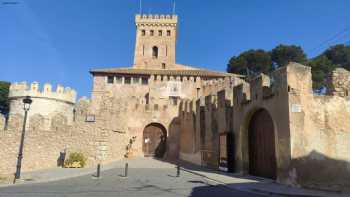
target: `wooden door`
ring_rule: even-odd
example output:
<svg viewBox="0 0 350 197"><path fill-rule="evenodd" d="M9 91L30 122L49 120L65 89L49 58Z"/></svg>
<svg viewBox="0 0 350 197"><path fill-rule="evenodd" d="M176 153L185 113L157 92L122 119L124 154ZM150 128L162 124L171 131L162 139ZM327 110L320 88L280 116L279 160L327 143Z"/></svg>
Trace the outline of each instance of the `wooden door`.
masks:
<svg viewBox="0 0 350 197"><path fill-rule="evenodd" d="M145 156L151 156L162 157L164 153L163 148L165 151L165 140L166 136L165 136L163 131L160 127L153 125L149 125L144 129L143 136L143 151Z"/></svg>
<svg viewBox="0 0 350 197"><path fill-rule="evenodd" d="M251 175L263 177L267 178L276 179L276 166L275 143L274 128L271 116L269 114L266 110L258 110L253 116L250 123L249 128L249 172Z"/></svg>

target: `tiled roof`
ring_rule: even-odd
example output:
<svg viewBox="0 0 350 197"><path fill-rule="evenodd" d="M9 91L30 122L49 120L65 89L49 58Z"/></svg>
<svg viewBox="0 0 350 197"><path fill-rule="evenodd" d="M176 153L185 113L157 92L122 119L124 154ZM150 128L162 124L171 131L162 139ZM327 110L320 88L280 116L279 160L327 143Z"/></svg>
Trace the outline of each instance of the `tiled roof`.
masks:
<svg viewBox="0 0 350 197"><path fill-rule="evenodd" d="M212 71L204 69L190 69L174 70L166 69L162 70L148 69L127 68L126 68L109 68L105 69L95 69L90 71L90 73L95 74L129 74L150 75L163 75L184 76L190 76L211 77L230 77L237 76L237 75L229 73L220 72Z"/></svg>

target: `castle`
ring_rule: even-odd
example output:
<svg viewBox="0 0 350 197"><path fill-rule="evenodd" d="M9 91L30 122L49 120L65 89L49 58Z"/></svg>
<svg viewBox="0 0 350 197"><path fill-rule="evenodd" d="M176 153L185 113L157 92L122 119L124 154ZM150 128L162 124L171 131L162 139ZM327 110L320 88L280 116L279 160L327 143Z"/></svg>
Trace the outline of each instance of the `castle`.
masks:
<svg viewBox="0 0 350 197"><path fill-rule="evenodd" d="M153 156L175 160L179 159L210 168L274 179L278 182L286 184L338 190L343 190L349 186L349 174L350 126L345 122L350 118L349 83L350 72L343 70L335 70L329 78L328 94L323 96L313 94L310 68L296 63L280 68L268 75L261 75L249 80L234 74L206 70L176 63L176 48L178 17L174 15L136 15L136 43L134 57L134 64L130 67L108 68L98 68L90 71L93 81L91 100L84 98L75 103L75 91L59 86L54 93L50 85L45 85L43 91L38 91L38 83L33 83L30 88L25 84L12 84L10 91L10 117L8 121L0 117L0 137L0 156L4 161L0 168L0 174L9 174L14 172L23 115L22 105L19 100L28 94L34 98L25 145L23 165L25 171L54 167L60 152L64 151L71 152L78 151L87 156L89 166L133 156Z"/></svg>

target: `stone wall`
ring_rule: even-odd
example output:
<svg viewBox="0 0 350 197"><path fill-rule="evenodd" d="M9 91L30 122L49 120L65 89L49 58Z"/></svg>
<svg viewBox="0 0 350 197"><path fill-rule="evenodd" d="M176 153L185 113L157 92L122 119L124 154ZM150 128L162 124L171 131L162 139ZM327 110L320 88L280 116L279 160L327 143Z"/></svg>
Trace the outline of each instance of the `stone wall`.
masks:
<svg viewBox="0 0 350 197"><path fill-rule="evenodd" d="M200 107L199 102L196 102L196 100L183 100L180 105L180 131L179 145L180 147L179 158L202 166L200 147L200 127L198 113L199 115Z"/></svg>
<svg viewBox="0 0 350 197"><path fill-rule="evenodd" d="M335 95L343 97L345 97L349 96L350 86L350 76L349 71L343 68L337 68L332 72L330 76L328 76L327 83L327 91L329 95Z"/></svg>
<svg viewBox="0 0 350 197"><path fill-rule="evenodd" d="M261 109L266 110L273 120L274 138L270 141L275 143L276 155L276 180L281 183L292 185L341 191L350 189L349 171L350 161L350 127L347 120L350 120L350 101L344 91L348 88L347 84L350 74L342 71L342 78L338 74L331 83L338 84L336 89L329 90L329 95L321 96L313 94L312 85L311 69L300 64L292 63L285 67L280 68L269 75L261 75L249 81L243 81L232 88L228 88L223 91L221 87L216 91L212 88L209 95L194 101L182 101L186 103L197 103L195 110L187 110L190 108L182 107L181 120L180 159L214 168L218 160L218 133L229 132L233 133L234 144L230 147L234 152L234 171L245 174L250 174L249 165L250 161L249 150L249 126L253 115ZM205 152L213 152L213 160L208 159ZM339 83L340 79L345 80Z"/></svg>
<svg viewBox="0 0 350 197"><path fill-rule="evenodd" d="M87 166L93 166L99 161L104 163L123 158L125 152L125 148L129 139L129 135L120 135L109 128L105 126L105 121L85 122L85 120L90 103L87 99L83 99L76 105L77 113L74 123L68 124L64 114L57 114L52 120L52 124L45 127L46 122L44 117L39 115L31 117L32 124L27 127L24 146L23 171L29 171L41 169L57 167L57 160L62 152L66 151L68 156L70 152L82 152L88 159ZM15 172L23 121L23 116L18 114L10 118L7 130L0 130L0 150L0 156L2 159L2 164L0 167L0 174L11 175ZM113 155L112 152L118 152L118 155Z"/></svg>
<svg viewBox="0 0 350 197"><path fill-rule="evenodd" d="M182 105L180 116L181 121L180 144L180 158L187 161L211 168L217 169L219 164L219 136L223 133L232 132L232 94L233 92L231 86L224 86L218 85L218 91L214 93L214 87L208 87L203 91L204 95L199 99L189 100L183 100L181 105Z"/></svg>
<svg viewBox="0 0 350 197"><path fill-rule="evenodd" d="M5 128L5 122L6 120L4 115L0 114L0 131L4 130Z"/></svg>
<svg viewBox="0 0 350 197"><path fill-rule="evenodd" d="M291 138L291 164L289 173L292 182L304 186L320 188L332 190L350 190L350 129L348 122L350 115L350 101L346 93L349 87L349 83L350 73L341 68L333 72L333 76L330 82L334 88L327 91L329 95L321 96L312 94L312 90L311 73L309 69L302 70L297 68L291 69L293 75L289 75L288 81L293 91L289 94ZM300 105L300 111L293 110L293 106Z"/></svg>

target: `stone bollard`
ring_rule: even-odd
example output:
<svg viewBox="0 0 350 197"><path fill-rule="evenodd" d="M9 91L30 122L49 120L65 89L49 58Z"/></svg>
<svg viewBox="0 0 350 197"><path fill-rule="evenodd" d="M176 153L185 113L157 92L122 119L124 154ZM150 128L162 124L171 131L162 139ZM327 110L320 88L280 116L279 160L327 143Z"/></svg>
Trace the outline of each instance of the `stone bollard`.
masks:
<svg viewBox="0 0 350 197"><path fill-rule="evenodd" d="M125 167L124 177L128 177L128 162L127 164L126 162Z"/></svg>
<svg viewBox="0 0 350 197"><path fill-rule="evenodd" d="M99 178L100 178L100 176L101 164L98 164L97 166L97 170L96 177Z"/></svg>
<svg viewBox="0 0 350 197"><path fill-rule="evenodd" d="M176 177L180 177L180 166L181 165L177 164L177 173Z"/></svg>

